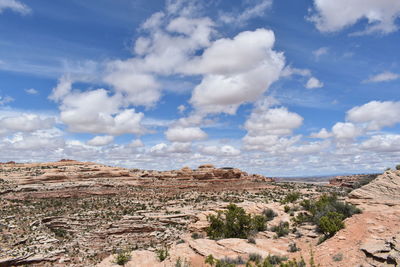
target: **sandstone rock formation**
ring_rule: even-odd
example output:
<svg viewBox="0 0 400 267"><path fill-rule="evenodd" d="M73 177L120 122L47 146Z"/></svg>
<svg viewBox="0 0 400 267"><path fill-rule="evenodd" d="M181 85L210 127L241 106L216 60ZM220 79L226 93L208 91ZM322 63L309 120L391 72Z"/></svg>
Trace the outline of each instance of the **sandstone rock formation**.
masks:
<svg viewBox="0 0 400 267"><path fill-rule="evenodd" d="M362 202L366 202L370 204L400 205L400 171L387 171L379 176L374 180L370 183L362 187L351 192L349 196L353 201L351 201L355 203Z"/></svg>
<svg viewBox="0 0 400 267"><path fill-rule="evenodd" d="M357 188L363 186L363 185L368 183L374 179L379 175L377 174L360 174L358 175L337 176L336 176L332 178L329 180L329 184L335 186L339 186L349 188Z"/></svg>

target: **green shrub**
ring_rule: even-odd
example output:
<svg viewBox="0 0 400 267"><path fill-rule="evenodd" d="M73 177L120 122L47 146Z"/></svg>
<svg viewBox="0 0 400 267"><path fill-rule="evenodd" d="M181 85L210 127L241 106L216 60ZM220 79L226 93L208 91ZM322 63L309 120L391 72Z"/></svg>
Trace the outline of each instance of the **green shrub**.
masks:
<svg viewBox="0 0 400 267"><path fill-rule="evenodd" d="M286 204L284 203L292 203L299 199L301 197L301 193L299 192L290 192L290 193L286 195L282 202L282 203Z"/></svg>
<svg viewBox="0 0 400 267"><path fill-rule="evenodd" d="M115 256L114 261L116 264L124 266L131 258L130 253L125 251L122 251L120 252Z"/></svg>
<svg viewBox="0 0 400 267"><path fill-rule="evenodd" d="M361 210L351 204L338 201L336 195L328 195L324 194L317 201L313 200L303 200L300 204L308 213L303 212L298 214L293 220L295 223L300 224L304 222L311 222L317 225L319 231L323 233L325 236L322 242L328 238L332 236L338 231L344 227L343 220L353 215L361 212Z"/></svg>
<svg viewBox="0 0 400 267"><path fill-rule="evenodd" d="M269 209L265 209L262 213L268 222L269 221L270 221L274 219L275 216L276 218L277 214L272 209L268 208Z"/></svg>
<svg viewBox="0 0 400 267"><path fill-rule="evenodd" d="M160 262L163 262L167 257L168 259L169 253L167 248L163 248L165 249L158 249L154 252L156 252L156 255Z"/></svg>
<svg viewBox="0 0 400 267"><path fill-rule="evenodd" d="M252 227L254 230L261 231L265 231L266 229L266 218L264 216L260 215L255 215L252 219Z"/></svg>
<svg viewBox="0 0 400 267"><path fill-rule="evenodd" d="M246 213L244 209L233 204L229 204L226 211L222 212L218 212L217 215L211 215L207 216L207 220L211 223L206 229L207 234L211 239L230 238L247 238L252 232L263 231L266 229L265 223L267 222L264 216L256 215L252 217L251 215Z"/></svg>
<svg viewBox="0 0 400 267"><path fill-rule="evenodd" d="M190 264L185 258L182 262L182 260L179 256L177 260L176 259L175 267L190 267Z"/></svg>
<svg viewBox="0 0 400 267"><path fill-rule="evenodd" d="M343 254L341 253L339 253L335 255L331 258L336 262L338 262L343 260Z"/></svg>
<svg viewBox="0 0 400 267"><path fill-rule="evenodd" d="M345 217L341 214L336 212L328 212L328 213L320 218L317 226L318 226L319 230L326 236L328 237L332 237L336 232L344 228L343 217Z"/></svg>
<svg viewBox="0 0 400 267"><path fill-rule="evenodd" d="M287 205L285 205L284 208L284 212L287 213L290 211L290 207Z"/></svg>
<svg viewBox="0 0 400 267"><path fill-rule="evenodd" d="M396 166L396 170L400 170L400 164L399 164L397 165Z"/></svg>
<svg viewBox="0 0 400 267"><path fill-rule="evenodd" d="M251 261L257 263L261 262L262 260L262 256L259 254L255 253L251 253L250 255L249 253L249 261Z"/></svg>
<svg viewBox="0 0 400 267"><path fill-rule="evenodd" d="M271 227L271 231L275 232L276 233L278 237L286 236L289 232L289 223L287 222L283 222L281 221L278 225L274 226Z"/></svg>
<svg viewBox="0 0 400 267"><path fill-rule="evenodd" d="M191 234L192 239L196 239L203 238L203 236L199 233L195 232Z"/></svg>
<svg viewBox="0 0 400 267"><path fill-rule="evenodd" d="M292 253L299 251L300 249L298 248L296 243L291 243L290 242L288 251Z"/></svg>

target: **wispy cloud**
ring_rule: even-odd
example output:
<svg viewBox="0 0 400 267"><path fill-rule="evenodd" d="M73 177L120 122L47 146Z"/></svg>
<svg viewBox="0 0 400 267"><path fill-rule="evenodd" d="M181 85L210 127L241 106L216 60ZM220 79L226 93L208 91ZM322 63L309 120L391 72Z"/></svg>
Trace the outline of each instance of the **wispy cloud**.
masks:
<svg viewBox="0 0 400 267"><path fill-rule="evenodd" d="M15 12L19 13L23 15L26 15L32 12L32 10L26 5L16 0L0 0L0 14L4 12L4 10L9 9Z"/></svg>
<svg viewBox="0 0 400 267"><path fill-rule="evenodd" d="M396 80L400 78L400 75L389 71L385 71L385 72L380 73L372 76L368 78L369 79L363 81L363 83L371 83L384 82Z"/></svg>

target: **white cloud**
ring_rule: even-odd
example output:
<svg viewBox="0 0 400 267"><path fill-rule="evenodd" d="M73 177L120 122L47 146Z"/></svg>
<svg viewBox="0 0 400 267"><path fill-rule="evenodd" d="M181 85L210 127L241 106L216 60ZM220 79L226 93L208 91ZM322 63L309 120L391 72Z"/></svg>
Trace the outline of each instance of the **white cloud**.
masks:
<svg viewBox="0 0 400 267"><path fill-rule="evenodd" d="M326 55L328 53L329 49L328 47L322 47L318 49L313 51L313 54L317 60L323 55Z"/></svg>
<svg viewBox="0 0 400 267"><path fill-rule="evenodd" d="M320 88L324 86L324 84L316 78L315 77L311 77L307 82L305 86L306 88L311 89Z"/></svg>
<svg viewBox="0 0 400 267"><path fill-rule="evenodd" d="M121 109L120 106L122 101L120 95L115 95L109 96L106 90L102 89L95 90L84 92L74 92L69 94L63 99L60 107L61 111L60 118L68 126L70 131L75 132L79 132L99 134L120 135L129 133L134 134L141 134L145 132L145 130L141 124L144 114L142 113L136 113L134 109Z"/></svg>
<svg viewBox="0 0 400 267"><path fill-rule="evenodd" d="M241 154L240 150L232 146L228 145L225 145L221 146L203 146L199 148L199 151L204 154L209 155L226 157L237 156Z"/></svg>
<svg viewBox="0 0 400 267"><path fill-rule="evenodd" d="M335 138L343 140L351 140L361 135L362 133L361 129L352 123L348 122L344 123L342 122L337 122L332 128L332 132Z"/></svg>
<svg viewBox="0 0 400 267"><path fill-rule="evenodd" d="M308 77L306 76L311 76L311 71L308 69L303 69L291 67L290 65L287 65L283 70L281 74L281 77L288 77L294 75L298 75Z"/></svg>
<svg viewBox="0 0 400 267"><path fill-rule="evenodd" d="M310 137L315 138L325 139L331 137L332 135L332 134L328 132L325 128L322 128L319 132L315 133L311 133Z"/></svg>
<svg viewBox="0 0 400 267"><path fill-rule="evenodd" d="M357 106L348 111L346 116L347 120L357 123L365 123L368 130L378 130L384 127L388 126L392 126L400 122L400 102L387 101L383 102L377 101L372 101L368 103L361 106Z"/></svg>
<svg viewBox="0 0 400 267"><path fill-rule="evenodd" d="M180 114L181 112L181 114L186 110L186 106L184 105L179 105L177 108Z"/></svg>
<svg viewBox="0 0 400 267"><path fill-rule="evenodd" d="M385 152L396 152L400 151L400 135L388 134L386 135L379 135L373 136L369 139L361 143L361 149L370 151Z"/></svg>
<svg viewBox="0 0 400 267"><path fill-rule="evenodd" d="M54 101L59 101L72 91L72 80L69 76L65 75L59 79L59 80L56 87L54 89L53 87L52 94L48 98Z"/></svg>
<svg viewBox="0 0 400 267"><path fill-rule="evenodd" d="M370 77L366 80L362 82L370 83L373 83L391 81L396 80L400 78L400 75L392 72L386 71L381 73L380 73L376 75Z"/></svg>
<svg viewBox="0 0 400 267"><path fill-rule="evenodd" d="M168 129L165 133L166 137L169 141L178 142L189 142L197 140L202 140L207 138L207 134L198 127L187 127L175 126L173 127Z"/></svg>
<svg viewBox="0 0 400 267"><path fill-rule="evenodd" d="M205 75L201 83L195 88L190 101L198 110L207 113L218 113L222 112L230 114L234 114L239 106L246 102L251 102L257 100L269 87L274 82L279 79L282 70L285 62L283 54L272 50L275 41L274 32L264 29L259 29L251 32L249 31L240 33L233 39L220 39L213 43L195 63L190 71L204 73Z"/></svg>
<svg viewBox="0 0 400 267"><path fill-rule="evenodd" d="M247 21L256 17L260 17L264 15L266 10L270 8L272 5L273 1L271 0L260 0L262 1L257 1L257 3L253 6L246 7L246 8L242 10L239 14L233 13L222 13L220 16L221 21L230 25L234 23L237 24L243 24L247 22Z"/></svg>
<svg viewBox="0 0 400 267"><path fill-rule="evenodd" d="M377 32L385 34L393 32L398 30L398 25L396 25L396 20L400 15L400 2L391 0L320 0L314 0L314 12L309 19L314 22L319 30L323 32L333 32L338 31L355 24L362 19L367 19L367 27L362 31L355 34L368 34Z"/></svg>
<svg viewBox="0 0 400 267"><path fill-rule="evenodd" d="M265 111L256 111L252 113L250 117L246 122L244 127L249 133L249 134L257 136L260 135L287 135L291 134L293 129L300 127L302 124L303 118L299 115L295 113L287 111L287 108L282 107L280 108L272 108Z"/></svg>
<svg viewBox="0 0 400 267"><path fill-rule="evenodd" d="M0 15L3 11L4 13L4 10L9 9L15 12L17 12L23 15L24 15L28 14L32 12L30 8L26 5L19 1L15 0L0 0Z"/></svg>
<svg viewBox="0 0 400 267"><path fill-rule="evenodd" d="M25 91L26 93L31 95L35 95L39 93L36 89L32 88L28 88L30 89L25 89Z"/></svg>
<svg viewBox="0 0 400 267"><path fill-rule="evenodd" d="M0 96L0 106L3 105L7 104L8 103L13 102L14 100L12 97L8 96Z"/></svg>
<svg viewBox="0 0 400 267"><path fill-rule="evenodd" d="M42 118L35 114L22 114L18 116L0 118L0 129L6 130L8 132L31 132L42 129L47 129L52 128L55 122L55 118Z"/></svg>
<svg viewBox="0 0 400 267"><path fill-rule="evenodd" d="M247 135L243 138L244 148L248 150L258 150L272 152L273 153L286 150L290 146L300 140L301 136L296 136L288 138L284 137L292 134L292 131L302 125L303 119L300 115L288 111L286 107L274 108L269 108L269 105L265 106L261 105L257 105L243 127L247 130Z"/></svg>
<svg viewBox="0 0 400 267"><path fill-rule="evenodd" d="M114 137L112 136L95 136L94 138L90 139L87 143L88 145L93 146L104 146L110 144L114 141Z"/></svg>

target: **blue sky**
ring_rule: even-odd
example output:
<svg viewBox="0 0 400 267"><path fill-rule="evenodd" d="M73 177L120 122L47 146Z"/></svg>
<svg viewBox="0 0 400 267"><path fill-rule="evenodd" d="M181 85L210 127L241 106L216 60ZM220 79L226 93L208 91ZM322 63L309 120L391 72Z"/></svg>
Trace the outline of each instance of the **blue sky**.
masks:
<svg viewBox="0 0 400 267"><path fill-rule="evenodd" d="M400 3L392 0L361 2L357 0L304 0L298 1L278 0L219 0L209 1L185 0L145 1L141 0L49 1L0 0L0 161L50 161L68 158L136 168L171 169L211 162L218 166L236 166L251 172L274 176L292 176L381 171L400 162L400 57L399 48Z"/></svg>

